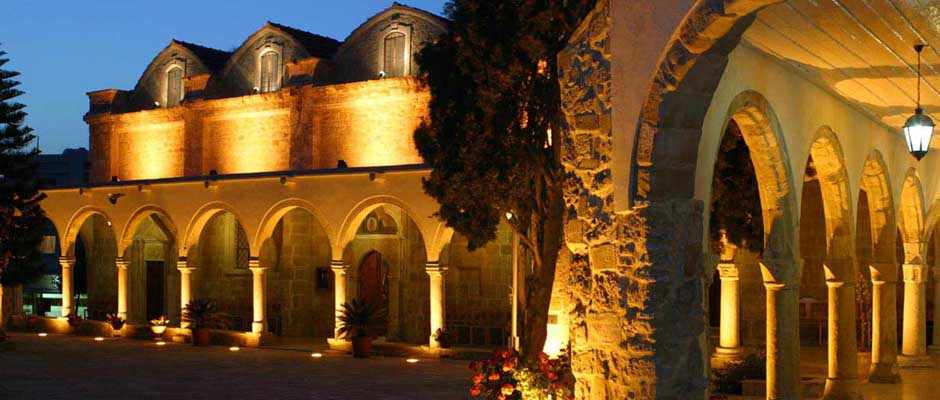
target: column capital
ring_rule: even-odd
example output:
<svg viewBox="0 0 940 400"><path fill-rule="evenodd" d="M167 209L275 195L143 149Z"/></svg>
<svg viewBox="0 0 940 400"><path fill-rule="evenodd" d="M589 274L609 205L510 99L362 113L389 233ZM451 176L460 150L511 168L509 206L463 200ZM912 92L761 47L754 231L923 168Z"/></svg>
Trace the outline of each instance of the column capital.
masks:
<svg viewBox="0 0 940 400"><path fill-rule="evenodd" d="M344 274L348 271L348 267L343 260L331 260L330 266L334 273L337 274Z"/></svg>
<svg viewBox="0 0 940 400"><path fill-rule="evenodd" d="M739 280L739 269L735 263L729 263L722 262L717 265L720 280Z"/></svg>
<svg viewBox="0 0 940 400"><path fill-rule="evenodd" d="M75 265L76 261L76 258L72 256L62 256L58 258L59 264L64 267L70 268Z"/></svg>
<svg viewBox="0 0 940 400"><path fill-rule="evenodd" d="M250 256L248 260L248 265L249 269L260 268L260 261L259 257L255 256Z"/></svg>
<svg viewBox="0 0 940 400"><path fill-rule="evenodd" d="M445 266L441 266L440 262L427 262L425 268L426 272L430 275L443 275L449 269Z"/></svg>
<svg viewBox="0 0 940 400"><path fill-rule="evenodd" d="M795 258L785 257L772 258L768 257L763 257L758 260L761 271L765 287L769 289L778 287L782 290L793 288L799 288L800 278L803 264L803 260Z"/></svg>
<svg viewBox="0 0 940 400"><path fill-rule="evenodd" d="M122 257L117 257L115 260L115 266L120 269L127 269L130 261Z"/></svg>
<svg viewBox="0 0 940 400"><path fill-rule="evenodd" d="M260 275L264 273L265 271L269 269L269 267L254 266L250 266L249 269L252 273L256 275Z"/></svg>
<svg viewBox="0 0 940 400"><path fill-rule="evenodd" d="M927 266L921 263L917 263L915 264L903 264L902 269L903 278L904 282L909 283L922 283L926 282L927 278L926 274L927 272Z"/></svg>

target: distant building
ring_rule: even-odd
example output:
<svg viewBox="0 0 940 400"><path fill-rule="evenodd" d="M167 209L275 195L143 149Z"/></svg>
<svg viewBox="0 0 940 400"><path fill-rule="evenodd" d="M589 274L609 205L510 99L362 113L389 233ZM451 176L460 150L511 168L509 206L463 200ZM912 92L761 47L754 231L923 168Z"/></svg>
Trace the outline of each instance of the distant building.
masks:
<svg viewBox="0 0 940 400"><path fill-rule="evenodd" d="M57 187L80 186L88 183L90 174L90 163L88 159L88 150L84 148L66 149L60 154L43 154L39 156L39 165L40 185L45 188Z"/></svg>

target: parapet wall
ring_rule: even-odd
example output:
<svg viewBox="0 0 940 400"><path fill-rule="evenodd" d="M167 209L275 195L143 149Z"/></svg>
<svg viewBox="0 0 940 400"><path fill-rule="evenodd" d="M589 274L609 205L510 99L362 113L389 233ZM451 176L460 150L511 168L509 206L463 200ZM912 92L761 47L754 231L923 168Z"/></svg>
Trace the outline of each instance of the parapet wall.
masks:
<svg viewBox="0 0 940 400"><path fill-rule="evenodd" d="M197 100L175 107L120 114L91 114L85 118L89 125L93 182L104 182L116 177L120 180L152 179L204 175L213 171L222 174L336 167L338 161L343 160L351 167L417 164L423 162L414 147L412 133L427 113L428 93L415 78L395 78L326 86L305 86L269 93L214 100Z"/></svg>

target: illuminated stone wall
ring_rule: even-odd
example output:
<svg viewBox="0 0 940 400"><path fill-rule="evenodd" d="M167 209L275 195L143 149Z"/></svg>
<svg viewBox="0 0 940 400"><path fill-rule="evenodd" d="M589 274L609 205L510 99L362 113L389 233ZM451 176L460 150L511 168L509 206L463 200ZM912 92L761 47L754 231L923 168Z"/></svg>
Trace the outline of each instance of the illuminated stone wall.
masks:
<svg viewBox="0 0 940 400"><path fill-rule="evenodd" d="M117 251L114 235L102 217L94 216L86 221L81 228L79 235L83 246L81 254L77 254L78 262L84 264L84 276L80 276L81 268L77 266L73 271L77 294L87 294L86 307L88 307L90 318L103 319L106 313L116 312L117 302L117 287L115 263ZM83 282L85 291L81 289Z"/></svg>
<svg viewBox="0 0 940 400"><path fill-rule="evenodd" d="M427 112L428 94L414 78L399 78L326 86L306 86L301 89L215 100L195 101L179 107L122 114L100 114L88 116L92 162L92 179L96 182L109 181L113 175L121 180L146 179L201 175L213 170L221 174L335 167L338 160L344 160L351 167L414 164L422 162L413 145L412 133Z"/></svg>
<svg viewBox="0 0 940 400"><path fill-rule="evenodd" d="M232 213L223 212L215 216L206 224L198 245L198 258L194 264L196 268L193 299L208 299L216 303L220 311L229 315L232 319L231 330L249 331L252 320L252 277L248 265L247 253L240 254L239 247L238 230L242 230Z"/></svg>

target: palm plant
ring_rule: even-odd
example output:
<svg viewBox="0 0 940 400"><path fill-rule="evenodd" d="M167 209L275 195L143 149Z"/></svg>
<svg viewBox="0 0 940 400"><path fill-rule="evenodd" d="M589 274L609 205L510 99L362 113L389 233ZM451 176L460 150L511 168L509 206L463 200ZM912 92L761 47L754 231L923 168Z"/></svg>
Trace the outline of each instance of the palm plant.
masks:
<svg viewBox="0 0 940 400"><path fill-rule="evenodd" d="M213 301L206 299L193 299L185 307L183 313L183 321L190 324L190 328L195 331L205 329L227 329L229 319L227 315L219 311L217 306Z"/></svg>
<svg viewBox="0 0 940 400"><path fill-rule="evenodd" d="M353 299L351 302L342 304L341 314L339 318L341 325L338 331L339 335L350 339L355 338L370 338L375 336L377 332L380 332L384 325L386 320L387 312L386 308L380 305L367 303L358 299Z"/></svg>

